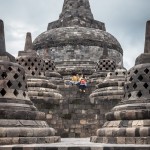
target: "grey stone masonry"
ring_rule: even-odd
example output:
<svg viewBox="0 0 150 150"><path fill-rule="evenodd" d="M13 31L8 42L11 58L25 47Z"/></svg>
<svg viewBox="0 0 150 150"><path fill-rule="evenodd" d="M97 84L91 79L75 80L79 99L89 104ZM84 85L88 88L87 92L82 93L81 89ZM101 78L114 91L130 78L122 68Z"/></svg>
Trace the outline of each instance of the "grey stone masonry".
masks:
<svg viewBox="0 0 150 150"><path fill-rule="evenodd" d="M46 143L56 142L60 142L60 137L54 137L55 141L51 139L53 138L55 134L55 130L54 129L49 127L47 123L45 121L45 113L38 111L37 109L30 100L28 96L27 87L28 89L24 68L17 64L18 63L13 63L8 60L7 61L2 58L6 56L0 55L0 108L0 145L24 144ZM3 31L3 28L0 28L0 33L4 32ZM5 42L4 39L3 42Z"/></svg>
<svg viewBox="0 0 150 150"><path fill-rule="evenodd" d="M49 77L46 77L45 74L47 72L47 68L48 70L52 70L55 68L53 63L52 62L52 61L48 62L46 60L42 59L42 57L38 56L34 50L30 48L32 48L31 34L29 33L27 33L25 45L26 48L24 52L19 52L19 54L21 54L17 59L16 57L17 62L24 67L27 77L27 81L29 92L29 96L31 100L35 103L40 101L42 103L47 103L51 104L55 103L59 104L62 99L62 96L57 89L57 85L53 84L51 80L49 80ZM35 55L31 55L32 52ZM48 63L48 65L47 67L47 63Z"/></svg>
<svg viewBox="0 0 150 150"><path fill-rule="evenodd" d="M126 69L120 68L122 69L117 69L113 72L108 73L106 78L102 81L102 79L98 85L97 84L97 89L95 91L94 90L90 96L90 100L92 104L100 104L104 102L102 101L112 101L112 104L114 101L114 106L118 103L120 102L123 97L124 93L124 84L126 80L126 77L127 73ZM110 110L112 109L112 106L111 105Z"/></svg>
<svg viewBox="0 0 150 150"><path fill-rule="evenodd" d="M30 145L25 144L23 145L16 145L4 146L0 146L0 150L149 150L150 146L150 145L145 145L141 144L137 145L129 144L130 145L118 144L106 144L94 143L88 142L91 140L88 138L62 138L62 139L61 143L44 144Z"/></svg>
<svg viewBox="0 0 150 150"><path fill-rule="evenodd" d="M109 58L108 51L108 49L106 43L104 43L103 48L103 54L101 55L99 60L96 65L96 72L95 72L90 76L90 80L93 82L94 80L97 84L98 83L104 80L109 72L114 72L116 68L116 63L113 59Z"/></svg>
<svg viewBox="0 0 150 150"><path fill-rule="evenodd" d="M125 84L125 93L123 98L122 101L109 112L106 115L107 123L106 121L102 128L98 129L97 132L97 137L92 137L91 140L93 142L104 143L131 144L149 144L150 142L150 77L150 58L149 53L144 53L147 58L149 58L145 64L145 58L143 57L138 57L141 61L137 63L134 67L129 70L127 74L127 81ZM147 26L150 26L149 22L148 22ZM147 41L147 44L149 44L150 41ZM146 28L149 29L149 27Z"/></svg>
<svg viewBox="0 0 150 150"><path fill-rule="evenodd" d="M76 26L80 26L85 27L98 29L106 31L105 30L105 24L101 22L94 20L94 18L90 8L89 0L75 0L77 1L71 0L64 0L64 4L63 6L62 13L60 15L59 20L53 22L48 24L48 30L56 28L65 27Z"/></svg>
<svg viewBox="0 0 150 150"><path fill-rule="evenodd" d="M81 70L88 70L86 71L94 70L95 64L99 59L103 51L103 46L105 42L107 44L108 52L109 57L117 63L123 66L123 60L122 62L123 52L121 46L115 37L108 33L105 28L105 24L101 22L94 20L93 15L90 8L89 0L64 0L64 3L62 11L60 15L59 20L55 21L56 22L49 23L47 31L46 31L41 34L34 40L33 45L33 49L37 50L37 51L41 56L45 49L48 49L48 52L52 59L56 64L56 69L58 69L59 73L64 73L63 76L79 69ZM67 61L67 66L66 64Z"/></svg>

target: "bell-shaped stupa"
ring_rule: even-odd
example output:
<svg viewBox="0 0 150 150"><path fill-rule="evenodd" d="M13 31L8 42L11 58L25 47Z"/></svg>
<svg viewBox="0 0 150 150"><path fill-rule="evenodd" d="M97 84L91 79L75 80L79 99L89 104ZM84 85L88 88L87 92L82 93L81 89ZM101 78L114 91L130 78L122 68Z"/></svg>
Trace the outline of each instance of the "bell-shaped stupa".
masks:
<svg viewBox="0 0 150 150"><path fill-rule="evenodd" d="M48 24L47 31L41 34L34 40L33 45L34 49L37 50L41 56L47 48L49 54L56 64L56 67L59 73L64 76L73 74L71 72L77 72L77 73L81 72L87 75L92 75L95 70L95 66L100 57L103 53L103 46L105 42L107 46L109 58L116 62L115 63L123 65L122 62L123 51L119 43L116 38L107 32L106 33L105 24L101 22L95 20L91 11L89 0L64 0L64 3L62 11L58 20Z"/></svg>
<svg viewBox="0 0 150 150"><path fill-rule="evenodd" d="M92 137L90 141L102 143L106 143L129 144L149 144L150 142L150 77L150 25L150 21L148 21L146 26L146 30L145 47L144 54L142 54L136 59L136 63L134 67L129 70L127 76L127 81L125 84L125 93L124 97L120 103L112 109L112 111L106 114L106 117L107 121L103 126L103 128L99 129L97 132L97 137Z"/></svg>
<svg viewBox="0 0 150 150"><path fill-rule="evenodd" d="M28 96L27 84L26 79L24 68L17 64L18 63L14 63L11 61L15 61L14 57L7 53L5 47L4 25L2 20L0 20L0 145L21 144L47 143L51 143L60 141L60 137L55 137L55 131L52 127L51 129L46 122L45 113L41 112L40 113L30 100Z"/></svg>

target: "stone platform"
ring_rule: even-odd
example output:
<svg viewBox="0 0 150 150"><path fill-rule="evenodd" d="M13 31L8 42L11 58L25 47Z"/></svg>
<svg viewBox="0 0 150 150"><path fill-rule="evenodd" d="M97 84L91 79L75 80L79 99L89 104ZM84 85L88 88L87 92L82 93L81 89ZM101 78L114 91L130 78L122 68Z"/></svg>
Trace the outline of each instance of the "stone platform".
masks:
<svg viewBox="0 0 150 150"><path fill-rule="evenodd" d="M61 143L43 144L24 145L14 145L4 146L0 146L0 150L150 150L150 145L143 145L123 144L108 144L92 143L90 142L90 138L62 138L61 141Z"/></svg>

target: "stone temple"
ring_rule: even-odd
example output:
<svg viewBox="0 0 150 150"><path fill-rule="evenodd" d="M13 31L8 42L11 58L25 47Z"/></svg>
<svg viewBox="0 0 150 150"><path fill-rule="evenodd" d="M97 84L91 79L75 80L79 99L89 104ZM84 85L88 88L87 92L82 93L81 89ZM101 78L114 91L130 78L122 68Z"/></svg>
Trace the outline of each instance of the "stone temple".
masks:
<svg viewBox="0 0 150 150"><path fill-rule="evenodd" d="M94 19L90 6L89 0L64 0L63 8L58 20L48 23L47 30L42 33L32 42L32 37L30 32L27 31L24 50L18 52L18 57L16 58L6 52L3 21L0 21L0 146L0 150L63 150L131 150L150 150L150 112L149 112L150 90L150 21L147 22L146 32L145 47L144 53L139 56L136 60L135 66L128 71L124 68L123 61L123 49L115 37L106 31L105 24ZM85 93L80 91L77 85L70 84L71 78L74 73L79 74L83 74L86 76L87 86ZM45 144L47 143L58 143L56 144ZM13 145L15 144L26 144L24 145Z"/></svg>

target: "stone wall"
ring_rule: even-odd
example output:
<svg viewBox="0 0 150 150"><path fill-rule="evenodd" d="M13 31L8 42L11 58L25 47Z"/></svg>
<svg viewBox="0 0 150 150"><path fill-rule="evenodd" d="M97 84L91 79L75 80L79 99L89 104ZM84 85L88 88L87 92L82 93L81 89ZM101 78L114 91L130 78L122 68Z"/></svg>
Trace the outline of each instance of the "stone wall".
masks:
<svg viewBox="0 0 150 150"><path fill-rule="evenodd" d="M78 45L74 46L70 45L65 46L53 47L49 48L49 55L51 56L52 60L55 60L56 66L57 68L57 63L62 62L66 60L72 61L74 60L78 61L79 60L86 60L90 61L97 62L102 55L103 53L103 47L95 46L86 46ZM121 65L123 64L122 59L123 61L123 57L122 54L114 49L109 49L108 47L108 57L116 62L116 64L120 64ZM42 56L45 50L43 49L44 50L39 50L38 53ZM61 66L59 63L58 66ZM95 65L94 63L93 67ZM62 64L63 66L63 63Z"/></svg>
<svg viewBox="0 0 150 150"><path fill-rule="evenodd" d="M48 124L49 124L57 130L57 135L59 135L62 137L88 137L92 135L95 135L97 129L101 127L105 121L105 113L110 111L111 108L116 105L116 102L104 101L102 101L98 104L91 104L90 101L89 96L95 88L95 83L89 83L89 84L86 90L86 93L81 93L76 85L66 86L60 86L60 89L61 93L65 99L62 101L60 105L50 104L42 104L40 103L35 105L41 110L44 111L47 115L47 120Z"/></svg>

